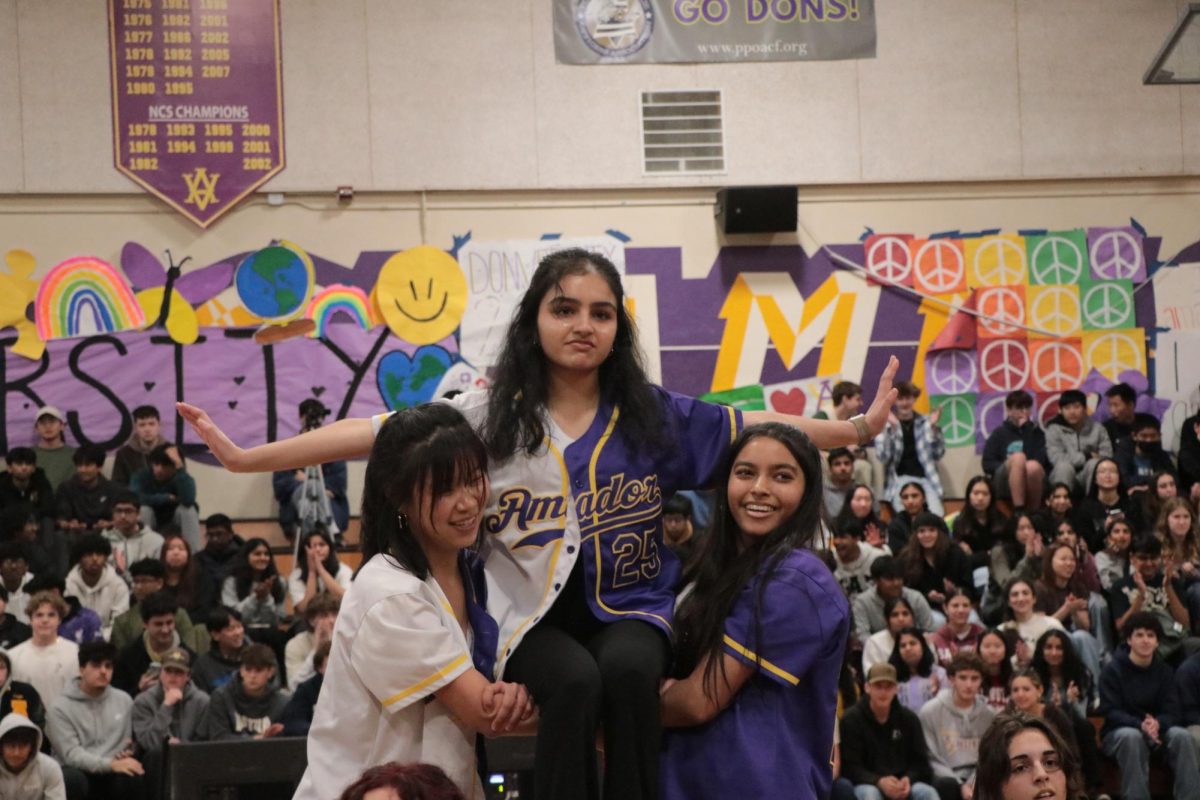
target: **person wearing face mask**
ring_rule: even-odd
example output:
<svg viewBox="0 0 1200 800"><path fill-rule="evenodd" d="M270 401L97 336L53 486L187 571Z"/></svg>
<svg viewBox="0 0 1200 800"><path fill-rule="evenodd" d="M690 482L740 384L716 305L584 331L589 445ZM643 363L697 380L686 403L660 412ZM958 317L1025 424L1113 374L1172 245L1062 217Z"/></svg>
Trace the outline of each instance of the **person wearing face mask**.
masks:
<svg viewBox="0 0 1200 800"><path fill-rule="evenodd" d="M1047 423L1045 431L1046 451L1051 464L1050 481L1054 484L1064 484L1077 492L1090 483L1092 473L1099 458L1113 456L1112 444L1104 427L1091 419L1087 412L1086 395L1081 391L1072 389L1062 392L1059 402L1059 413Z"/></svg>
<svg viewBox="0 0 1200 800"><path fill-rule="evenodd" d="M1135 420L1130 438L1122 440L1116 450L1116 458L1120 471L1122 480L1129 494L1148 491L1152 477L1158 472L1163 471L1174 474L1174 465L1170 456L1162 447L1161 425L1157 419L1143 414Z"/></svg>
<svg viewBox="0 0 1200 800"><path fill-rule="evenodd" d="M1008 394L1005 399L1006 420L987 437L982 457L983 470L992 477L993 487L998 497L1011 497L1014 509L1035 509L1041 506L1043 489L1049 464L1044 433L1031 418L1033 399L1028 392L1017 390Z"/></svg>

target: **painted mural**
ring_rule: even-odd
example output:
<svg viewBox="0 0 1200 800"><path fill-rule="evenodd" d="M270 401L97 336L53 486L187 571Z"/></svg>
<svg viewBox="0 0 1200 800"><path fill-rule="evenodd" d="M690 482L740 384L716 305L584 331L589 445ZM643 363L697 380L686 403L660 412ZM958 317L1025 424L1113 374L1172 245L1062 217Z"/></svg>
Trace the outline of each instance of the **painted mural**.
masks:
<svg viewBox="0 0 1200 800"><path fill-rule="evenodd" d="M299 401L316 395L341 418L414 405L449 390L483 386L502 331L540 256L558 247L581 246L606 254L624 275L644 343L667 388L749 407L813 414L839 379L861 377L868 392L891 354L902 359L902 374L926 389L921 408L940 404L950 446L975 446L1002 417L1002 397L1016 387L1035 393L1043 417L1052 414L1059 391L1080 385L1097 392L1119 379L1153 389L1155 337L1175 335L1158 327L1154 276L1195 267L1183 260L1198 244L1165 263L1159 258L1160 241L1134 223L1067 230L867 233L857 242L831 245L807 254L800 246L725 246L702 278L684 278L682 247L639 247L620 232L568 239L479 242L466 233L443 247L363 252L351 266L332 262L284 238L197 268L185 255L130 241L118 254L69 258L35 279L36 254L10 249L0 274L0 431L4 448L30 441L36 408L50 402L68 412L68 439L115 448L131 434L131 408L148 402L166 411L178 399L200 404L241 443L254 444L293 435ZM165 432L184 444L197 444L179 420Z"/></svg>

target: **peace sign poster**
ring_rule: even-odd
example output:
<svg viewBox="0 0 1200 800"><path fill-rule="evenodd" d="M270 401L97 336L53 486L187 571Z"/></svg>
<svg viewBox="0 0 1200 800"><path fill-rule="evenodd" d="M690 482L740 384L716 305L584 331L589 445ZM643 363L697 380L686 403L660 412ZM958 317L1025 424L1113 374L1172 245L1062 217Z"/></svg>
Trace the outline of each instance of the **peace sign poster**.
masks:
<svg viewBox="0 0 1200 800"><path fill-rule="evenodd" d="M204 229L284 168L283 111L278 0L109 0L109 22L115 168Z"/></svg>

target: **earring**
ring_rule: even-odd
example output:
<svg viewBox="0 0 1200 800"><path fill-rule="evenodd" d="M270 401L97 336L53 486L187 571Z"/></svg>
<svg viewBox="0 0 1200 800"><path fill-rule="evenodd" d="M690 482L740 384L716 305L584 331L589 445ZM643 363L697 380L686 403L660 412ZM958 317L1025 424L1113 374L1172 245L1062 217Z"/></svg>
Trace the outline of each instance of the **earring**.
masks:
<svg viewBox="0 0 1200 800"><path fill-rule="evenodd" d="M407 516L403 513L398 513L397 516L398 523L402 531L408 529L408 521Z"/></svg>

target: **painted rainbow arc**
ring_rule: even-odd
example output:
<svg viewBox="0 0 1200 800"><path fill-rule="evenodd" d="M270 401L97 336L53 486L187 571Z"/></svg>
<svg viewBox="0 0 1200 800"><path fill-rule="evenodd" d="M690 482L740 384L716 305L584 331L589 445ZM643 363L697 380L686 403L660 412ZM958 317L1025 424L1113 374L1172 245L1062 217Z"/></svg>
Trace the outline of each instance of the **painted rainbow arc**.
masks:
<svg viewBox="0 0 1200 800"><path fill-rule="evenodd" d="M311 299L304 316L316 322L316 329L308 335L316 339L325 335L327 326L337 314L342 314L348 316L366 331L379 324L372 309L372 304L366 293L361 288L339 284L332 284L319 292Z"/></svg>
<svg viewBox="0 0 1200 800"><path fill-rule="evenodd" d="M38 331L43 340L66 338L136 329L145 325L145 316L129 285L114 266L96 257L84 256L68 259L55 266L40 282L35 300L35 317Z"/></svg>

